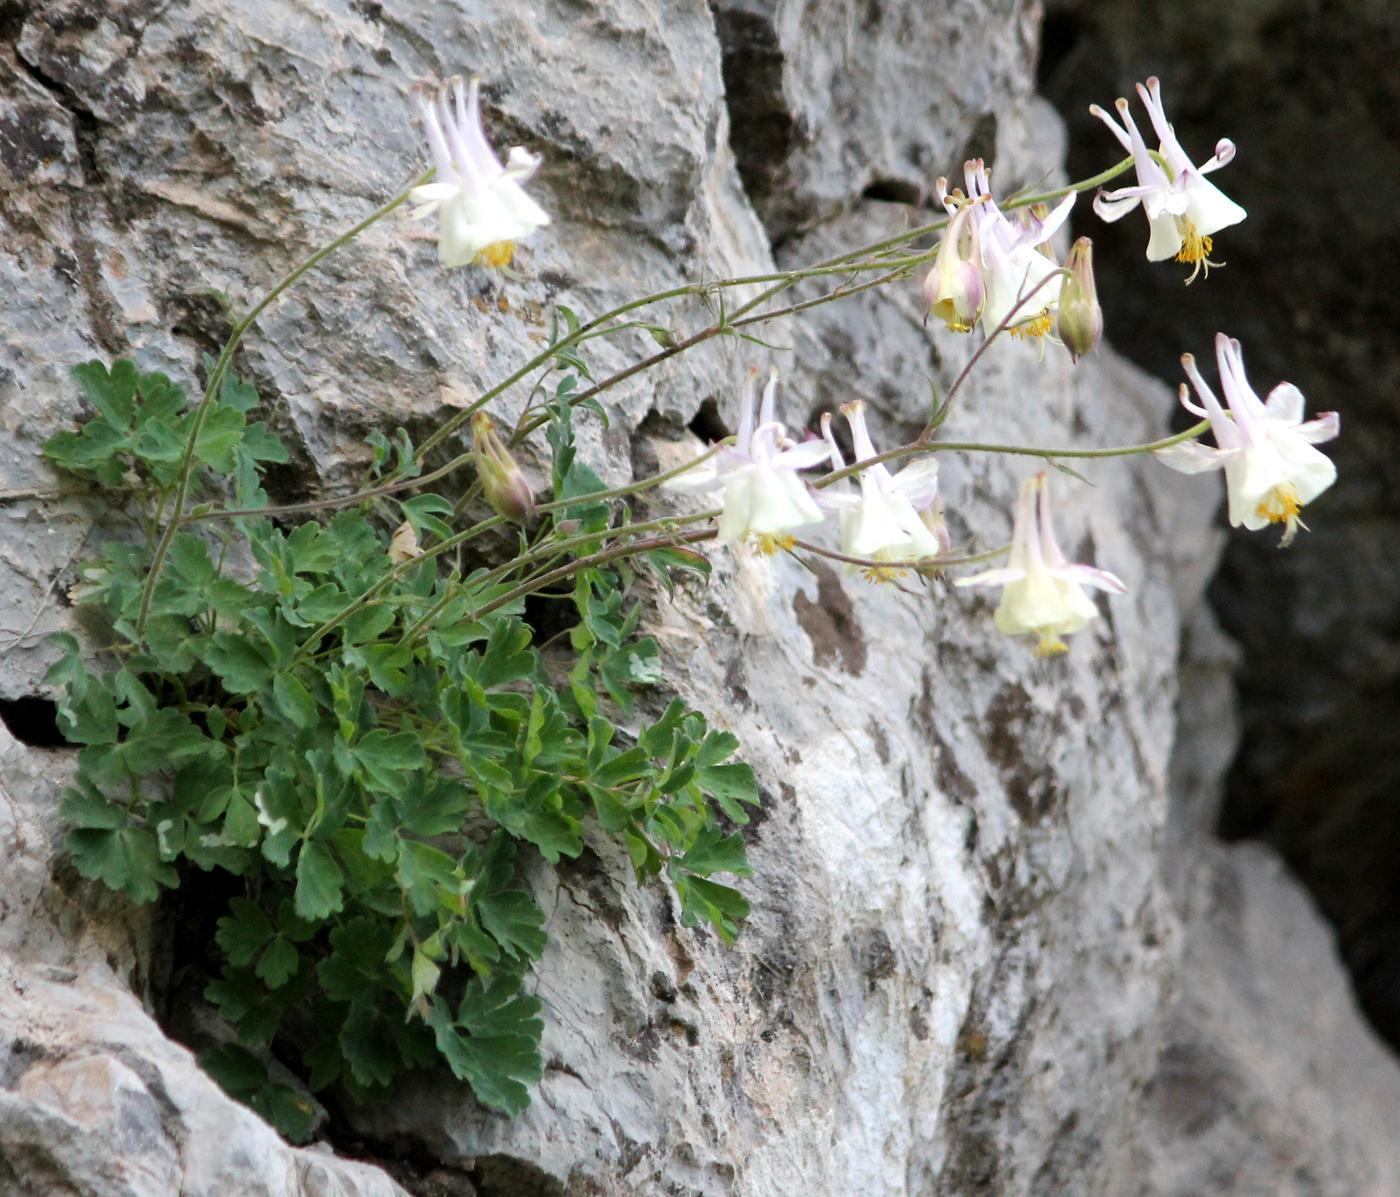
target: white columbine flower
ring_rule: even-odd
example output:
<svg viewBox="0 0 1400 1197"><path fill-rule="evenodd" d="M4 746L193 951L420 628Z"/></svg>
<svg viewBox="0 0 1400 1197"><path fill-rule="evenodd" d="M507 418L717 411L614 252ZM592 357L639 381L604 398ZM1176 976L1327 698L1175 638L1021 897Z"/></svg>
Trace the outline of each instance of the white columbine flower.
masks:
<svg viewBox="0 0 1400 1197"><path fill-rule="evenodd" d="M750 539L766 554L793 547L792 530L822 522L824 517L806 483L798 477L797 471L819 465L827 459L830 449L822 440L796 444L787 437L783 426L775 417L777 374L773 371L763 391L759 413L755 423L752 387L745 387L741 402L735 446L723 448L707 465L663 484L665 488L692 494L723 487L723 509L716 538L722 543L735 543Z"/></svg>
<svg viewBox="0 0 1400 1197"><path fill-rule="evenodd" d="M1062 636L1077 632L1098 616L1097 608L1082 588L1086 585L1121 594L1126 586L1112 573L1085 565L1068 563L1056 540L1052 527L1046 476L1043 471L1024 482L1020 492L1008 565L958 580L957 586L1003 586L1003 594L995 615L996 628L1007 634L1033 634L1039 637L1037 652L1043 657L1066 651Z"/></svg>
<svg viewBox="0 0 1400 1197"><path fill-rule="evenodd" d="M955 211L946 229L934 263L923 283L923 294L928 314L943 320L950 331L971 332L981 314L985 297L978 229L975 224L968 224L974 209L965 203Z"/></svg>
<svg viewBox="0 0 1400 1197"><path fill-rule="evenodd" d="M1179 262L1195 264L1189 282L1202 270L1218 264L1208 260L1213 247L1213 233L1245 220L1247 212L1203 176L1225 165L1235 157L1235 145L1228 139L1218 140L1213 157L1196 167L1178 141L1163 109L1159 81L1154 77L1136 87L1159 140L1159 155L1152 155L1130 113L1128 100L1120 98L1115 104L1123 125L1097 105L1090 106L1090 113L1102 120L1134 160L1139 186L1100 192L1094 200L1095 211L1106 221L1115 222L1141 203L1149 219L1150 237L1146 255L1151 262L1174 258Z"/></svg>
<svg viewBox="0 0 1400 1197"><path fill-rule="evenodd" d="M1339 434L1339 415L1333 411L1304 422L1304 397L1293 383L1279 383L1262 402L1245 377L1240 343L1218 332L1215 344L1222 388L1228 407L1227 413L1203 379L1191 354L1182 355L1182 365L1203 406L1192 404L1187 386L1180 387L1181 402L1190 412L1209 419L1216 443L1214 448L1192 441L1160 450L1155 454L1167 465L1186 474L1224 468L1226 478L1229 522L1254 531L1274 522L1286 525L1280 547L1290 544L1300 526L1299 510L1335 482L1337 468L1313 445L1333 439Z"/></svg>
<svg viewBox="0 0 1400 1197"><path fill-rule="evenodd" d="M431 96L421 91L417 101L437 172L434 181L412 189L408 198L415 204L414 219L437 212L439 221L438 253L443 266L454 267L470 263L500 267L511 263L516 242L549 223L549 216L520 187L536 172L541 158L520 147L513 147L504 166L486 139L481 122L478 79L473 78L467 89L459 76ZM450 90L455 111L448 106L446 90Z"/></svg>
<svg viewBox="0 0 1400 1197"><path fill-rule="evenodd" d="M847 555L873 561L902 562L936 557L950 547L937 502L937 462L925 457L893 475L882 462L867 466L859 472L859 497L839 482L822 493L824 502L839 512L841 551ZM866 425L863 402L858 400L844 404L841 409L851 428L857 465L877 456ZM823 428L833 469L844 469L845 462L831 432L829 419L823 419ZM901 570L877 565L863 568L864 576L872 582L893 580Z"/></svg>
<svg viewBox="0 0 1400 1197"><path fill-rule="evenodd" d="M965 163L966 200L946 194L946 182L939 179L938 193L951 213L963 202L970 206L977 233L985 297L980 316L985 335L990 337L1009 319L1008 331L1016 337L1041 337L1051 331L1062 281L1054 278L1061 268L1041 249L1066 221L1077 196L1072 192L1042 219L1031 216L1019 223L1009 220L992 199L987 171L981 159Z"/></svg>

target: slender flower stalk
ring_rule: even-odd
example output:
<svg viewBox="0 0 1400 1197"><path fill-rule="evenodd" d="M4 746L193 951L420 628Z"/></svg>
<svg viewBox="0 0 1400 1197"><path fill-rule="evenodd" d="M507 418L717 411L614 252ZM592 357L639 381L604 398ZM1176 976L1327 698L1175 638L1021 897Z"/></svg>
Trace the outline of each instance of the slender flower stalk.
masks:
<svg viewBox="0 0 1400 1197"><path fill-rule="evenodd" d="M1339 414L1329 411L1309 421L1304 421L1304 397L1293 383L1279 383L1262 402L1245 375L1240 342L1218 332L1215 343L1221 385L1227 405L1223 407L1201 375L1191 354L1182 355L1183 368L1202 404L1192 404L1187 386L1182 384L1179 395L1184 408L1209 420L1216 443L1214 448L1192 441L1158 450L1156 456L1169 467L1188 474L1223 468L1226 479L1229 523L1255 531L1275 522L1285 525L1280 547L1289 546L1301 524L1299 510L1332 485L1336 478L1336 466L1313 446L1335 438L1340 432Z"/></svg>
<svg viewBox="0 0 1400 1197"><path fill-rule="evenodd" d="M751 541L766 555L793 547L793 530L822 522L823 515L806 483L798 477L798 471L819 465L828 458L828 447L823 441L792 442L775 413L779 377L773 370L763 391L756 420L754 415L753 386L745 387L742 397L735 445L723 449L702 467L663 484L665 488L684 493L696 493L723 488L723 508L716 537L721 544Z"/></svg>
<svg viewBox="0 0 1400 1197"><path fill-rule="evenodd" d="M503 165L486 138L482 125L478 81L474 76L466 88L458 76L439 88L418 93L418 108L437 171L434 181L415 188L409 199L416 205L412 217L420 219L436 212L439 222L438 250L441 264L449 268L469 263L503 268L512 262L516 242L549 223L549 216L521 187L537 171L541 158L518 146L511 149Z"/></svg>
<svg viewBox="0 0 1400 1197"><path fill-rule="evenodd" d="M1229 163L1235 155L1234 142L1223 138L1217 142L1214 155L1197 167L1185 152L1165 114L1158 78L1153 77L1135 86L1159 140L1159 152L1153 155L1133 119L1127 99L1120 98L1114 103L1122 124L1096 104L1088 110L1108 127L1123 148L1132 153L1139 185L1112 191L1100 191L1094 201L1094 209L1106 222L1118 221L1141 203L1149 219L1150 237L1146 255L1151 262L1169 259L1194 265L1188 283L1217 263L1210 260L1215 232L1245 220L1247 211L1203 177Z"/></svg>
<svg viewBox="0 0 1400 1197"><path fill-rule="evenodd" d="M1067 651L1062 637L1077 632L1098 616L1097 609L1083 589L1088 586L1123 594L1127 587L1113 574L1090 566L1069 563L1059 546L1053 530L1045 471L1041 471L1023 483L1019 498L1008 565L957 580L958 587L1002 586L1002 597L994 617L998 630L1011 635L1030 634L1038 636L1037 655L1050 656Z"/></svg>

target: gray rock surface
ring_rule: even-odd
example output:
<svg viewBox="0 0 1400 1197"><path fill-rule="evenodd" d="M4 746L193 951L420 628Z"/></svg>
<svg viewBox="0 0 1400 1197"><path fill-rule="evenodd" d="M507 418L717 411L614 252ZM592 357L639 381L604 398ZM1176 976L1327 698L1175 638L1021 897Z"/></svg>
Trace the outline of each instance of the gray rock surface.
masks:
<svg viewBox="0 0 1400 1197"><path fill-rule="evenodd" d="M422 1077L391 1105L351 1112L337 1139L397 1167L416 1191L467 1194L1100 1194L1163 1170L1182 1129L1163 1125L1161 1046L1266 1023L1263 1001L1222 1005L1222 969L1188 864L1230 748L1215 717L1175 760L1181 631L1212 569L1214 491L1146 464L1090 463L1089 486L1054 477L1066 547L1121 574L1131 589L1053 662L993 632L990 600L936 581L906 593L789 560L720 553L711 587L659 603L649 618L685 696L739 735L768 799L751 839L753 920L734 950L681 926L665 892L638 888L607 845L534 879L553 937L536 982L546 1007L546 1076L528 1113L511 1122L482 1112L457 1085ZM86 539L123 530L73 498L24 500L8 492L53 487L36 447L81 411L65 372L75 360L123 352L183 380L224 331L217 292L242 309L284 268L368 211L422 166L407 94L413 76L479 69L498 142L524 141L546 155L537 190L556 221L522 255L518 277L438 270L432 245L396 221L379 226L268 313L237 359L298 454L279 486L286 497L354 488L371 428L427 430L538 347L554 300L586 313L676 282L796 265L930 217L906 206L972 145L995 159L999 187L1034 184L1059 170L1065 147L1053 114L1032 93L1035 13L1028 5L667 2L224 5L198 0L177 8L67 0L0 11L0 637L0 700L40 692L46 632L72 626L62 594ZM0 1112L0 1181L58 1194L395 1193L383 1171L288 1147L211 1083L155 1026L151 918L74 879L54 849L65 755L0 736L3 865ZM975 343L924 327L914 282L768 329L794 425L853 396L868 400L880 443L923 424L929 378L945 392ZM994 345L946 427L950 437L1050 444L1126 444L1158 435L1172 406L1168 390L1105 350L1073 370L1060 352ZM586 452L614 480L697 451L687 425L706 401L732 421L737 383L767 352L725 340L609 392L612 430L588 424ZM1000 544L1025 462L949 455L942 476L956 540ZM1348 1176L1385 1178L1365 1131L1318 1122ZM1328 1007L1379 1095L1400 1081L1343 1004ZM603 372L650 351L649 340L595 342ZM1271 1099L1299 1055L1235 1078ZM1218 651L1190 658L1225 708L1230 698ZM788 122L780 153L765 154L755 124ZM1329 943L1313 925L1302 969L1331 961ZM664 310L682 333L707 317L698 303ZM1254 1125L1230 1108L1211 1150ZM1317 1084L1298 1116L1315 1120L1331 1089Z"/></svg>
<svg viewBox="0 0 1400 1197"><path fill-rule="evenodd" d="M1275 0L1145 6L1130 0L1053 0L1046 23L1044 85L1075 130L1074 165L1091 168L1108 135L1085 111L1091 101L1105 103L1153 71L1160 75L1173 119L1188 148L1204 150L1223 134L1239 143L1239 156L1215 181L1250 210L1250 219L1220 237L1220 256L1229 264L1182 302L1175 271L1142 272L1141 216L1094 231L1106 302L1120 315L1116 347L1149 370L1171 379L1181 350L1207 351L1217 328L1242 338L1252 377L1266 387L1285 377L1300 386L1313 410L1339 410L1344 435L1328 449L1339 465L1339 483L1309 511L1314 534L1294 552L1277 553L1270 537L1233 537L1211 596L1223 624L1243 647L1242 704L1244 739L1221 820L1224 835L1259 837L1280 849L1335 925L1364 1010L1392 1044L1400 1044L1400 862L1389 848L1400 829L1400 763L1393 737L1399 715L1400 509L1393 466L1400 451L1400 359L1390 298L1400 247L1400 71L1400 6L1375 0L1348 0L1320 7ZM1325 161L1349 178L1344 201L1298 204L1286 181L1303 178Z"/></svg>

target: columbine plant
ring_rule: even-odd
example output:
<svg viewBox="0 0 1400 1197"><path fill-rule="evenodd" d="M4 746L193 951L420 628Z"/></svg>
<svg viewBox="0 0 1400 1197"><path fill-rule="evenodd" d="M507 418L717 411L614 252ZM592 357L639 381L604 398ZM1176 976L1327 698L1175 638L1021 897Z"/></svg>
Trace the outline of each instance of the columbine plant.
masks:
<svg viewBox="0 0 1400 1197"><path fill-rule="evenodd" d="M963 587L1001 586L1004 592L994 617L997 628L1008 635L1033 635L1038 638L1037 651L1043 657L1067 651L1062 637L1078 632L1099 614L1083 588L1087 586L1122 594L1127 588L1114 574L1086 565L1069 563L1056 540L1053 528L1046 475L1042 470L1022 485L1016 513L1008 567L995 569L959 579L956 584Z"/></svg>
<svg viewBox="0 0 1400 1197"><path fill-rule="evenodd" d="M1234 143L1220 138L1212 157L1197 167L1182 148L1165 114L1158 81L1154 76L1136 87L1159 139L1159 152L1150 151L1133 119L1127 99L1120 98L1114 103L1123 125L1096 104L1088 111L1101 120L1132 156L1139 186L1100 192L1094 200L1095 211L1107 222L1117 221L1141 204L1149 219L1150 237L1146 255L1151 262L1171 258L1194 266L1187 283L1218 264L1209 260L1215 232L1243 221L1248 213L1203 176L1229 163L1236 154Z"/></svg>
<svg viewBox="0 0 1400 1197"><path fill-rule="evenodd" d="M794 547L793 531L822 523L824 516L806 483L798 475L799 471L820 465L828 456L828 447L818 440L796 445L789 437L775 414L779 378L774 370L764 386L756 420L754 414L753 385L745 387L741 398L736 445L724 448L706 465L665 484L670 489L693 494L723 488L723 510L716 533L720 544L750 542L765 555Z"/></svg>
<svg viewBox="0 0 1400 1197"><path fill-rule="evenodd" d="M927 562L951 548L938 499L937 462L930 458L912 463L895 474L875 459L877 454L865 423L865 402L857 400L842 405L841 411L850 426L859 474L859 497L845 489L825 492L825 502L840 513L840 550L849 556L871 560L863 569L864 576L871 582L892 581L903 573L909 562ZM828 417L822 424L831 463L835 470L845 470L844 459L832 433Z"/></svg>
<svg viewBox="0 0 1400 1197"><path fill-rule="evenodd" d="M1060 292L1058 264L1042 250L1068 218L1076 197L1072 191L1041 218L1025 211L1019 224L1010 220L992 198L988 173L981 159L966 162L964 176L968 194L948 193L946 179L939 178L936 189L946 209L956 217L960 209L968 210L977 242L984 296L979 315L988 338L1005 328L1015 337L1040 338L1051 332ZM955 278L950 264L950 288L956 313L959 295L967 296L973 257L959 254L955 245L950 257L961 264ZM968 309L969 299L961 298L964 312ZM942 283L934 298L942 297ZM956 329L964 320L949 324ZM946 237L952 238L952 224Z"/></svg>
<svg viewBox="0 0 1400 1197"><path fill-rule="evenodd" d="M486 139L481 120L478 79L473 77L465 90L460 76L419 93L419 110L435 166L436 180L416 187L409 193L416 219L437 213L439 226L438 243L440 261L448 268L471 264L505 267L512 262L516 243L550 222L547 213L521 189L537 170L541 159L520 146L512 148L504 166Z"/></svg>
<svg viewBox="0 0 1400 1197"><path fill-rule="evenodd" d="M1182 355L1182 366L1201 403L1193 404L1186 384L1181 385L1180 400L1190 412L1208 419L1216 441L1215 449L1193 441L1158 450L1157 457L1170 467L1187 474L1221 469L1225 470L1230 525L1256 530L1277 522L1284 525L1281 547L1291 544L1301 523L1299 511L1334 483L1337 474L1334 464L1313 446L1334 439L1340 432L1339 414L1329 411L1310 421L1304 421L1304 397L1294 384L1279 383L1262 402L1246 378L1240 343L1218 332L1215 343L1220 382L1228 408L1228 414L1198 370L1192 354Z"/></svg>
<svg viewBox="0 0 1400 1197"><path fill-rule="evenodd" d="M623 303L584 322L561 304L546 346L420 442L374 434L371 476L355 495L270 506L261 472L289 455L255 411L258 393L230 373L236 350L263 311L329 254L407 202L438 218L441 264L507 266L517 242L549 224L545 211L522 190L540 159L517 146L502 164L482 132L478 83L456 80L418 98L435 170L291 270L233 326L194 403L169 379L122 361L73 371L95 415L44 446L53 464L139 518L146 544L113 543L80 569L70 597L106 620L105 652L97 662L68 636L50 680L61 689L60 728L79 749L76 782L62 802L76 869L143 903L202 869L221 893L204 992L233 1037L203 1057L223 1085L297 1139L315 1132L313 1091L334 1087L344 1101L387 1097L401 1072L445 1063L491 1109L518 1112L542 1071L540 1006L526 984L546 942L545 918L526 880L582 851L586 836L614 839L641 880L664 877L682 922L733 940L749 908L738 891L715 877L748 874L741 831L758 789L734 738L666 694L660 646L639 631L638 566L666 587L710 572L704 542L830 557L878 582L916 571L936 594L943 572L1000 560L1008 548L955 554L942 514L934 453L959 450L1059 459L1154 453L1178 470L1224 469L1233 525L1282 524L1291 542L1301 508L1333 483L1336 468L1312 446L1337 434L1335 414L1305 422L1298 389L1283 383L1262 402L1248 386L1237 343L1217 338L1224 406L1185 357L1201 424L1146 445L1106 449L965 443L935 439L983 348L999 335L1060 338L1077 361L1103 332L1086 237L1060 268L1046 248L1079 194L1136 167L1140 186L1100 195L1095 207L1110 220L1143 203L1153 231L1148 258L1175 256L1205 270L1213 233L1245 215L1202 177L1234 155L1228 141L1199 169L1189 162L1166 121L1155 79L1140 89L1162 149L1150 152L1121 100L1122 126L1100 113L1132 156L1095 178L1037 197L994 201L982 162L965 164L966 194L938 188L949 217L797 271L692 284ZM844 404L856 460L848 466L825 414L820 438L790 434L777 415L778 377L742 390L736 436L676 469L610 489L578 458L572 422L612 386L697 345L816 306L910 277L925 270L924 308L957 332L981 323L986 337L919 435L879 454L859 400ZM1044 472L1022 485L1007 565L957 579L958 586L1002 586L995 625L1053 656L1098 614L1085 588L1123 592L1113 573L1068 561L1055 538ZM687 296L706 300L761 282L766 288L682 339L637 312ZM655 354L595 380L581 352L586 341L642 328L661 345ZM720 508L638 520L630 501L651 488L723 493ZM525 602L538 597L565 611L567 637L536 645ZM513 451L542 429L550 476L532 488ZM532 386L524 413L509 431L484 409L516 384ZM797 282L834 277L835 290L781 307L773 302ZM838 549L821 545L826 514L837 514ZM470 426L471 446L427 469Z"/></svg>

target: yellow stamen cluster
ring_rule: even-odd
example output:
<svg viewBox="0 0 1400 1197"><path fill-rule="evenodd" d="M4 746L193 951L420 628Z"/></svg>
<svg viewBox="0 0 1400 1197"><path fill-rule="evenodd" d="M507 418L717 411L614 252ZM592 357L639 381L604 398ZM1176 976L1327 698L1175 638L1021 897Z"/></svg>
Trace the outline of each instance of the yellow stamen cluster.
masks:
<svg viewBox="0 0 1400 1197"><path fill-rule="evenodd" d="M790 534L755 533L753 538L755 546L762 554L770 556L779 551L787 551L793 549L796 539Z"/></svg>
<svg viewBox="0 0 1400 1197"><path fill-rule="evenodd" d="M958 316L954 302L949 299L945 299L934 306L930 311L930 315L943 320L950 331L965 333L971 332L975 325L975 319L971 321L963 320Z"/></svg>
<svg viewBox="0 0 1400 1197"><path fill-rule="evenodd" d="M1211 261L1209 256L1213 248L1213 237L1201 235L1192 221L1178 216L1177 222L1183 243L1175 258L1178 263L1194 264L1195 268L1187 281L1188 285L1203 271L1208 275L1209 268L1225 264Z"/></svg>
<svg viewBox="0 0 1400 1197"><path fill-rule="evenodd" d="M1301 506L1295 489L1292 485L1284 484L1273 488L1267 493L1258 505L1256 513L1261 517L1275 523L1282 522L1296 522Z"/></svg>
<svg viewBox="0 0 1400 1197"><path fill-rule="evenodd" d="M511 264L515 250L515 243L507 240L495 242L486 246L473 257L473 264L498 268L503 268Z"/></svg>
<svg viewBox="0 0 1400 1197"><path fill-rule="evenodd" d="M886 565L873 565L862 568L861 573L867 582L878 584L883 583L893 583L905 575L906 570Z"/></svg>
<svg viewBox="0 0 1400 1197"><path fill-rule="evenodd" d="M1031 319L1008 329L1011 336L1018 338L1039 338L1044 336L1052 329L1053 319L1047 308Z"/></svg>
<svg viewBox="0 0 1400 1197"><path fill-rule="evenodd" d="M1036 650L1036 656L1043 658L1047 658L1060 655L1068 651L1068 646L1057 634L1051 631L1043 630L1039 634L1039 640Z"/></svg>
<svg viewBox="0 0 1400 1197"><path fill-rule="evenodd" d="M1292 485L1284 484L1273 488L1266 494L1256 508L1256 515L1273 523L1283 523L1286 527L1279 547L1286 547L1292 543L1299 527L1306 527L1298 517L1302 505L1298 499L1296 490Z"/></svg>

